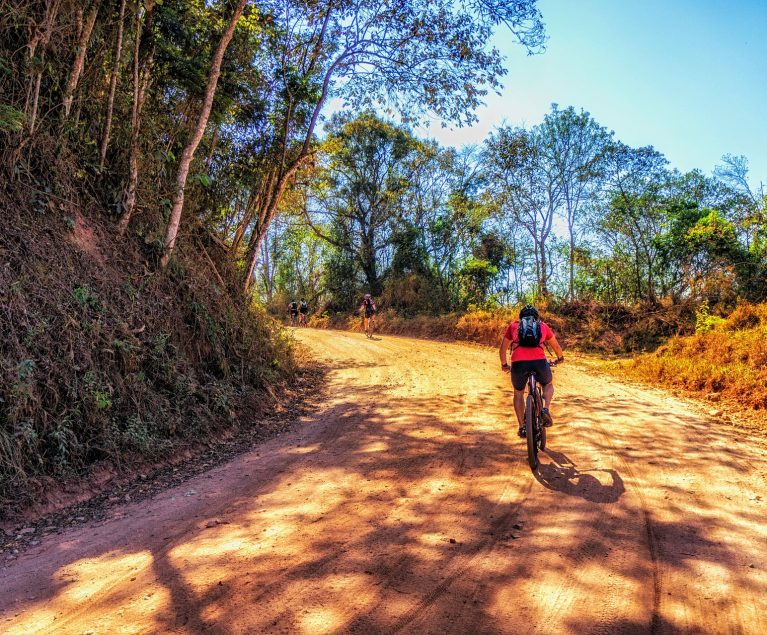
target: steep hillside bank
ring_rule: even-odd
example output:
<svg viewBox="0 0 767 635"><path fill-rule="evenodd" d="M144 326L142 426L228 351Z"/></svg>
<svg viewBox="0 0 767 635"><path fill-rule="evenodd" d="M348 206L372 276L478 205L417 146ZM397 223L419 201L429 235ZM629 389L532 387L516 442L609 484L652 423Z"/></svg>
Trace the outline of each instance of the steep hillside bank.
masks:
<svg viewBox="0 0 767 635"><path fill-rule="evenodd" d="M156 270L156 249L149 238L116 239L113 225L83 188L59 182L5 177L0 197L4 229L0 236L0 520L15 507L31 502L53 481L86 474L95 464L123 465L165 457L183 446L198 444L208 435L248 423L273 400L273 387L288 380L295 371L291 348L278 325L223 287L235 277L204 231L190 231L180 240L178 256L166 272Z"/></svg>

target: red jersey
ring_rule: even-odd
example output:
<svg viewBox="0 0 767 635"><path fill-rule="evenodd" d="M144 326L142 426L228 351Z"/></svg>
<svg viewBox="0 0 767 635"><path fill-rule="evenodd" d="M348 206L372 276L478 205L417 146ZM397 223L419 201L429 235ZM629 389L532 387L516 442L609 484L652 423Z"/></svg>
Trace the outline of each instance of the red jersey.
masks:
<svg viewBox="0 0 767 635"><path fill-rule="evenodd" d="M537 347L524 347L518 345L518 321L513 321L507 328L503 337L512 341L512 355L511 359L512 363L518 361L529 361L546 359L546 354L544 346L544 342L548 341L554 338L554 333L546 323L541 320L541 344Z"/></svg>

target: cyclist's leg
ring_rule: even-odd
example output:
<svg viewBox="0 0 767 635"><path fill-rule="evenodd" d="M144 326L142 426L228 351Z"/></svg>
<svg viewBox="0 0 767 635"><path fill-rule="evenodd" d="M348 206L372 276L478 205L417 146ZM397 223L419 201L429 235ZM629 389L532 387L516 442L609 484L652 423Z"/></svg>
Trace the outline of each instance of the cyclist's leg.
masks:
<svg viewBox="0 0 767 635"><path fill-rule="evenodd" d="M517 417L519 428L524 427L525 396L525 390L516 390L515 388L513 401L515 413Z"/></svg>
<svg viewBox="0 0 767 635"><path fill-rule="evenodd" d="M551 368L547 360L533 360L522 363L525 371L530 371L535 372L538 384L541 386L543 395L543 407L548 408L552 400L554 392L553 379Z"/></svg>
<svg viewBox="0 0 767 635"><path fill-rule="evenodd" d="M535 371L542 389L543 402L542 407L542 419L546 427L551 426L553 422L549 409L554 393L553 376L548 361L544 360L537 360L531 363L535 365Z"/></svg>
<svg viewBox="0 0 767 635"><path fill-rule="evenodd" d="M553 381L543 386L543 393L544 407L548 409L550 405L553 398L554 392L554 387Z"/></svg>
<svg viewBox="0 0 767 635"><path fill-rule="evenodd" d="M512 362L511 371L511 380L514 391L514 398L513 400L515 413L518 421L520 437L524 435L525 392L527 381L529 374L528 363L524 362Z"/></svg>

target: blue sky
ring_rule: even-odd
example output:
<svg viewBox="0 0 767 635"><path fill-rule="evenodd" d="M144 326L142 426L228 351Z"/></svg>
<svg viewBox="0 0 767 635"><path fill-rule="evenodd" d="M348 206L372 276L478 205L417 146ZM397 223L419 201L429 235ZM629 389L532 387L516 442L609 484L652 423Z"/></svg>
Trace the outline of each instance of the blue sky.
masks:
<svg viewBox="0 0 767 635"><path fill-rule="evenodd" d="M530 125L538 124L552 103L585 109L626 143L633 146L652 145L667 156L672 166L684 171L699 168L709 174L725 152L748 156L752 183L767 182L767 0L539 0L549 36L545 53L528 57L506 32L496 36L495 45L509 58L502 96L488 95L488 105L478 111L479 123L469 129L441 129L437 124L421 132L449 146L481 142L489 131L502 122Z"/></svg>

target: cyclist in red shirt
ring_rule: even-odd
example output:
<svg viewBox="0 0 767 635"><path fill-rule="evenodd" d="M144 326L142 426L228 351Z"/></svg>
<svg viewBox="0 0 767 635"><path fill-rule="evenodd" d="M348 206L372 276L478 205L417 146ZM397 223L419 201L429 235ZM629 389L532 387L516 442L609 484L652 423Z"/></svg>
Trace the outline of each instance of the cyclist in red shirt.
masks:
<svg viewBox="0 0 767 635"><path fill-rule="evenodd" d="M537 309L531 305L527 305L520 312L519 320L509 324L504 334L499 353L503 371L509 371L507 355L508 349L512 348L511 363L511 375L514 392L514 407L519 426L518 434L521 438L525 436L524 414L525 404L524 392L529 374L534 371L538 380L543 387L544 406L541 413L544 426L549 427L553 422L549 409L554 393L551 368L547 360L544 344L549 344L557 356L557 363L564 361L563 351L550 327L540 319ZM538 346L527 338L520 345L519 329L520 323L524 318L533 318L525 323L539 329Z"/></svg>

